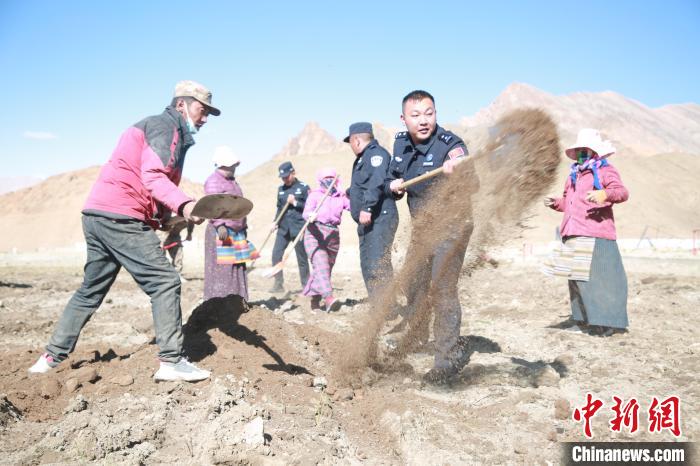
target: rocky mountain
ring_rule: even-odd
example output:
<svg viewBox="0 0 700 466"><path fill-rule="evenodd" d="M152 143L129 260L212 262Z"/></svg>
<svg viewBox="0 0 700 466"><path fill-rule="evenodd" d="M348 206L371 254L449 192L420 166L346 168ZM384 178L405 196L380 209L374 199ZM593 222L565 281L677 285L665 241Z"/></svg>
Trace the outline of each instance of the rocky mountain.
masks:
<svg viewBox="0 0 700 466"><path fill-rule="evenodd" d="M572 143L579 127L596 127L618 144L618 153L610 160L619 170L631 193L630 200L615 210L619 237L638 238L646 227L652 228L659 237L691 238L693 229L700 229L700 196L695 175L700 169L700 106L696 104L667 105L654 110L616 93L577 93L565 96L555 96L525 84L513 84L501 93L491 105L453 125L445 124L466 139L472 153L477 153L488 132L487 128L508 111L520 107L540 107L550 113L559 127L562 146ZM0 214L3 233L0 237L0 253L15 250L21 252L69 246L82 242L80 211L100 167L92 167L51 177L39 184L0 196L4 209ZM249 236L259 247L267 233L275 212L276 188L280 183L276 169L281 160L292 160L300 179L315 187L315 171L324 166L336 167L344 184L348 184L354 155L348 145L336 139L316 123L310 121L276 156L239 178L245 196L254 201L255 207L249 216ZM538 205L531 212L523 237L527 242L549 241L562 216ZM341 227L341 241L345 250L356 250L357 239L354 223L348 216ZM397 130L374 122L376 137L390 151ZM559 183L551 187L553 194L560 194L566 176L568 161L562 157ZM183 180L183 190L194 197L202 196L202 185ZM402 202L401 211L400 236L409 228L408 215ZM265 252L267 262L271 246L269 242ZM195 232L195 239L204 230L200 227Z"/></svg>
<svg viewBox="0 0 700 466"><path fill-rule="evenodd" d="M319 154L333 152L342 149L342 142L337 140L329 133L325 130L321 128L317 122L308 122L297 136L289 140L279 153L274 157L280 159L290 159L301 154Z"/></svg>
<svg viewBox="0 0 700 466"><path fill-rule="evenodd" d="M489 106L477 112L474 116L463 118L460 124L464 129L471 127L491 126L504 114L516 108L529 107L540 108L548 112L558 125L563 144L572 142L580 128L589 127L600 129L604 136L618 144L618 152L623 153L622 148L638 155L649 155L678 152L683 153L700 154L700 105L693 103L669 105L654 109L648 107L641 103L611 91L597 93L579 92L561 96L552 95L527 84L513 83L506 88Z"/></svg>

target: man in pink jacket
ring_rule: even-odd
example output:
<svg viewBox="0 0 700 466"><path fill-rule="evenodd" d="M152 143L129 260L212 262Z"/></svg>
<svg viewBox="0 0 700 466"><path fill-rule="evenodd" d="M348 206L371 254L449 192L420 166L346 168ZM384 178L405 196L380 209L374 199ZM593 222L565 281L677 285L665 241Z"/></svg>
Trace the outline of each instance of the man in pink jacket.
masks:
<svg viewBox="0 0 700 466"><path fill-rule="evenodd" d="M82 211L82 220L87 249L84 280L65 308L44 353L30 369L30 373L44 373L59 365L74 349L81 330L102 302L122 267L128 271L140 287L151 299L156 341L159 347L160 366L154 377L158 380L179 380L194 381L209 378L210 372L198 368L182 356L183 340L180 301L181 282L177 272L168 260L154 231L171 211L197 224L203 220L192 216L194 200L178 189L187 150L194 144L193 136L206 122L209 115L219 116L220 111L211 105L211 91L195 81L181 81L176 85L173 100L162 114L148 117L135 124L123 133L111 157L102 168Z"/></svg>

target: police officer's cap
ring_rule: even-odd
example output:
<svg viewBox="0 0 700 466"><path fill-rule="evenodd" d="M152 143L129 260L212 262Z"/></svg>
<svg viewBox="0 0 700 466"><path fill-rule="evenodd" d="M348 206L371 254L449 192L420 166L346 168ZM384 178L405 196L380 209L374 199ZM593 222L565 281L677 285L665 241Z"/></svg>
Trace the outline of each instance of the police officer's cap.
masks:
<svg viewBox="0 0 700 466"><path fill-rule="evenodd" d="M344 142L348 143L351 135L364 133L373 134L372 127L371 123L365 122L358 122L351 124L349 128L349 132L348 136L344 138Z"/></svg>
<svg viewBox="0 0 700 466"><path fill-rule="evenodd" d="M279 167L279 176L280 178L284 178L288 176L293 170L294 172L294 168L291 162L287 161L288 162L283 162Z"/></svg>

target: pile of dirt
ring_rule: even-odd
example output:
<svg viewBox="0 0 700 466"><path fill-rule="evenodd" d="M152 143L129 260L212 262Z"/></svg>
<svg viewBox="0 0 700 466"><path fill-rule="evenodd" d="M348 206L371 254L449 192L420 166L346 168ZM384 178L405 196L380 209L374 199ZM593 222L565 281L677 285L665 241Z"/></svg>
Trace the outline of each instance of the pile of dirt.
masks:
<svg viewBox="0 0 700 466"><path fill-rule="evenodd" d="M495 245L507 239L510 231L514 230L526 209L545 194L554 181L561 153L556 127L548 115L539 110L518 110L503 117L492 130L490 139L483 149L456 168L455 173L432 186L430 199L424 205L419 215L412 219L412 239L404 263L384 289L381 296L372 297L373 310L341 346L347 349L336 365L338 374L349 382L363 374L367 367L383 370L396 370L396 364L418 345L420 330L425 328L432 314L432 294L439 291L433 288L427 293L418 296L417 302L410 303L414 310L408 322L409 330L402 335L395 350L379 358L378 338L388 318L397 308L397 296L403 294L407 287L422 286L417 277L424 277L421 269L428 267L437 245L451 244L452 249L445 254L447 258L464 252L464 241L469 241L466 265L463 270L468 274L478 265L486 247ZM438 270L432 281L437 284L446 279L447 270Z"/></svg>
<svg viewBox="0 0 700 466"><path fill-rule="evenodd" d="M0 394L0 427L5 427L10 421L16 421L21 420L22 416L20 412L7 397L8 396L4 394Z"/></svg>

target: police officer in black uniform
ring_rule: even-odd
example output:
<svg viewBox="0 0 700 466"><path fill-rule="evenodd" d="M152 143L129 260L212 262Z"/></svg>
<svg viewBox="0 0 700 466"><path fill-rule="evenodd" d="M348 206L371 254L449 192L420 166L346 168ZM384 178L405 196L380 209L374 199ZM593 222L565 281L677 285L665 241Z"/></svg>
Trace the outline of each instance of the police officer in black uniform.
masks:
<svg viewBox="0 0 700 466"><path fill-rule="evenodd" d="M434 331L436 352L434 366L425 376L426 381L439 384L461 370L468 361L469 355L464 337L460 338L461 308L458 296L458 280L473 227L470 222L465 222L449 232L446 240L432 246L433 250L427 263L421 267L413 283L405 284L408 305L407 312L410 326L412 313L418 311L411 306L421 297L430 293L435 314ZM437 125L434 98L427 92L418 90L410 93L403 99L401 120L405 123L407 131L396 134L392 160L385 185L385 192L393 194L396 199L401 198L407 191L409 210L413 219L419 215L423 205L431 197L432 187L440 181L440 177L416 184L405 191L399 187L404 182L441 167L447 176L451 174L456 163L468 155L467 147L461 138ZM425 319L425 328L417 331L427 339L428 327ZM419 232L413 230L412 243ZM475 179L464 181L468 183L479 182ZM409 250L419 245L409 245Z"/></svg>
<svg viewBox="0 0 700 466"><path fill-rule="evenodd" d="M385 192L384 187L391 156L374 138L371 123L360 122L350 125L349 134L343 141L349 143L356 156L353 166L351 185L348 190L351 206L351 216L358 224L358 229L361 268L368 296L372 297L377 290L380 280L389 280L393 272L391 261L391 248L398 223L398 213L393 195Z"/></svg>
<svg viewBox="0 0 700 466"><path fill-rule="evenodd" d="M309 190L308 185L296 178L296 174L291 162L284 162L279 167L279 176L284 183L277 189L277 208L275 218L279 215L286 203L290 205L278 223L272 226L277 232L272 254L272 265L277 264L282 260L286 247L295 239L305 223L302 215ZM308 258L302 240L295 245L295 251L298 264L302 289L306 284L309 276L309 269ZM283 272L279 272L274 277L274 285L270 291L275 293L284 291L283 282Z"/></svg>

